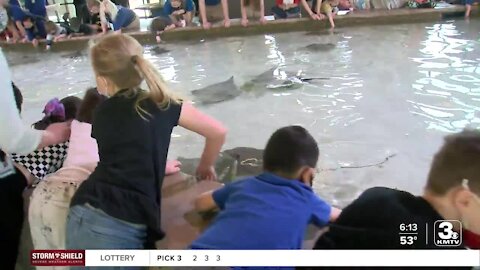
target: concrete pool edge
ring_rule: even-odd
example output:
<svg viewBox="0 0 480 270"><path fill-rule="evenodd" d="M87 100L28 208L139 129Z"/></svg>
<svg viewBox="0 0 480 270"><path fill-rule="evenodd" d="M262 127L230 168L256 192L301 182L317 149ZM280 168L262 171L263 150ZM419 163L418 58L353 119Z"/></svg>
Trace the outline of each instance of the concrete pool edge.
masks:
<svg viewBox="0 0 480 270"><path fill-rule="evenodd" d="M162 39L167 42L176 41L240 36L279 33L298 31L327 31L329 27L328 20L318 21L313 21L306 18L296 19L272 21L263 26L252 22L250 27L242 27L236 19L229 29L218 26L208 30L204 30L198 27L178 29L166 32L162 35ZM413 23L435 21L439 20L447 16L453 16L462 14L465 10L465 6L456 6L434 9L410 9L404 8L400 9L388 10L356 11L351 14L336 17L336 24L337 28L356 26ZM81 37L73 39L55 43L52 49L53 52L79 50L86 48L91 37ZM10 44L3 41L0 46L8 51L19 51L23 52L36 51L44 51L44 45L34 49L31 44ZM129 33L143 44L155 44L155 38L147 31Z"/></svg>

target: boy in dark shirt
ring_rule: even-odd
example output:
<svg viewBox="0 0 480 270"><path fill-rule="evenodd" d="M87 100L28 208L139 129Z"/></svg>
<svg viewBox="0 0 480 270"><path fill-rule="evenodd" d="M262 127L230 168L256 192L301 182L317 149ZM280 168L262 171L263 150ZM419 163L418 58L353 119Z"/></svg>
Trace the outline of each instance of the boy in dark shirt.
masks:
<svg viewBox="0 0 480 270"><path fill-rule="evenodd" d="M480 159L480 130L466 130L458 134L447 136L443 146L434 158L423 195L417 197L407 192L381 187L372 188L366 191L357 199L343 210L337 221L329 227L328 231L318 239L314 247L316 249L437 249L442 247L435 244L434 226L436 221L445 220L458 220L467 231L467 235L480 234ZM460 225L450 228L446 227L445 234L455 234L460 237ZM462 244L455 248L463 248ZM413 235L417 237L407 237Z"/></svg>
<svg viewBox="0 0 480 270"><path fill-rule="evenodd" d="M213 223L197 240L193 242L191 247L195 249L225 249L230 250L237 249L301 249L307 225L311 223L321 227L326 225L330 221L335 220L340 211L325 202L315 195L311 188L319 153L318 147L312 136L303 128L299 126L289 126L277 130L268 141L263 157L264 173L228 184L216 191L203 194L196 200L196 208L199 212L220 208L220 212Z"/></svg>
<svg viewBox="0 0 480 270"><path fill-rule="evenodd" d="M39 27L40 23L41 24L43 24L43 20L39 19L35 19L29 16L26 16L23 21L23 26L25 29L28 41L32 43L34 47L37 47L40 39L45 39L46 37L45 26Z"/></svg>

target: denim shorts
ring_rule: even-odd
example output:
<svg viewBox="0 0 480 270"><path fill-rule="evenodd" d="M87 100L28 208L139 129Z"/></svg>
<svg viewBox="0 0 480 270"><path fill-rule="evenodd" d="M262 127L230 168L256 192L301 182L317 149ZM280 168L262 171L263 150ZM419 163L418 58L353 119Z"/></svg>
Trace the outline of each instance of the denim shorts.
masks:
<svg viewBox="0 0 480 270"><path fill-rule="evenodd" d="M286 10L284 10L277 6L273 6L275 7L272 7L272 11L276 19L298 18L302 17L301 16L301 12L300 7L297 6Z"/></svg>
<svg viewBox="0 0 480 270"><path fill-rule="evenodd" d="M88 249L143 249L146 241L147 229L146 225L130 223L110 216L101 210L92 207L88 205L78 205L71 207L67 218L66 239L66 248L83 250ZM139 267L113 267L109 269L142 269ZM98 269L106 270L110 268L100 267ZM80 268L71 267L71 269L84 269ZM89 269L97 269L94 267L89 267Z"/></svg>

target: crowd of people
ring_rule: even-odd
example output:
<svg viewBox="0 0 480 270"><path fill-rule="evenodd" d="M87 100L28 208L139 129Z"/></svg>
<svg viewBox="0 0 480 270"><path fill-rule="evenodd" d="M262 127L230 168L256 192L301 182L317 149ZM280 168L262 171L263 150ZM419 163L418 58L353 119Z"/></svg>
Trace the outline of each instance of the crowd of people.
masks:
<svg viewBox="0 0 480 270"><path fill-rule="evenodd" d="M11 42L31 42L34 46L38 46L40 40L46 40L48 50L54 42L77 36L103 34L111 30L116 32L140 30L140 20L137 14L129 8L128 1L114 0L82 0L74 1L76 15L65 14L61 22L49 21L46 8L48 4L47 0L26 0L23 6L16 0L0 0L0 23L7 26L3 34L4 38ZM270 11L266 11L264 0L239 0L241 8L241 22L242 26L248 26L250 20L257 20L262 24L267 23L266 14L273 15L275 19L301 18L302 7L307 15L313 20L319 20L328 19L331 28L335 27L334 19L338 11L377 8L397 8L403 6L414 8L430 8L435 7L435 0L402 0L398 3L377 3L373 0L276 0ZM161 41L160 34L171 29L196 25L194 19L197 15L204 29L209 29L213 23L223 22L224 27L230 27L229 5L227 0L166 0L163 6L161 15L154 18L150 25L150 31ZM469 16L473 0L466 1L467 10L465 16Z"/></svg>
<svg viewBox="0 0 480 270"><path fill-rule="evenodd" d="M14 84L4 56L0 49L0 122L9 124L0 129L0 202L7 207L0 222L0 269L14 269L18 254L25 207L22 195L26 187L35 186L27 209L34 249L132 249L155 248L155 242L164 238L160 220L161 189L164 176L181 171L179 161L166 160L173 128L179 126L205 137L205 144L195 176L200 181L217 181L214 164L225 142L227 131L223 124L195 108L192 104L173 93L152 64L143 57L143 47L133 38L120 32L138 28L139 22L133 11L110 1L86 0L83 16L81 11L63 26L42 20L43 9L35 1L28 14L12 0L7 6L10 20L4 26L17 31L14 37L38 44L40 30L52 41L68 37L73 32L83 34L117 32L97 39L89 50L97 87L86 90L82 99L76 97L54 98L45 105L44 117L30 127L24 125L20 117L23 100L21 91ZM429 249L442 248L425 239L433 239L433 225L438 220L459 220L463 229L464 243L457 248L480 248L480 130L468 130L447 136L443 145L434 157L423 194L416 196L404 191L382 187L368 189L342 210L317 196L312 189L320 152L317 142L305 128L298 126L286 126L275 131L266 143L263 158L263 174L245 178L193 198L196 210L201 213L219 211L213 222L189 247L193 249L300 249L308 224L329 229L316 240L314 249L395 249L406 248ZM318 14L325 13L333 26L333 8L337 0L313 1L313 10L305 0L292 0L274 7L276 17L289 18L303 6L314 20L320 18ZM197 5L185 1L167 1L164 9L170 17L152 21L171 28L190 24ZM199 0L200 16L204 27L208 28L216 15L227 28L229 24L227 0L212 1ZM247 25L251 13L264 23L263 1L243 1L242 6L242 24ZM398 238L400 224L417 224L420 240L405 246ZM145 81L148 89L140 88Z"/></svg>
<svg viewBox="0 0 480 270"><path fill-rule="evenodd" d="M46 44L48 50L53 43L71 37L87 35L105 34L111 30L116 32L129 31L136 31L140 30L140 20L136 13L131 9L108 0L101 1L97 0L75 1L76 17L71 17L68 13L63 16L63 21L59 22L54 22L49 20L46 9L47 5L47 0L26 0L24 6L21 6L18 0L0 0L0 23L6 26L2 32L4 38L8 41L13 43L20 42L31 42L35 47L38 46L40 40L46 40Z"/></svg>
<svg viewBox="0 0 480 270"><path fill-rule="evenodd" d="M89 52L97 86L87 90L83 98L69 97L50 100L44 108L44 118L34 124L32 128L24 126L20 118L22 94L12 82L5 58L0 50L0 120L9 125L0 131L0 202L7 207L0 220L0 269L14 269L17 256L24 213L22 193L28 185L37 184L31 196L28 217L35 249L132 249L155 248L155 242L164 237L160 220L161 187L165 176L180 170L178 161L166 161L173 127L179 126L205 137L205 144L196 173L197 181L213 181L217 179L214 164L226 139L227 130L222 123L196 109L192 104L173 93L151 63L143 57L143 47L133 38L124 34L111 34L96 40ZM317 196L312 189L320 150L313 136L302 126L286 126L275 131L266 144L263 156L263 174L241 179L193 199L197 212L219 211L212 224L189 246L194 249L300 249L308 224L330 228L315 243L315 249L391 249L408 248L427 249L442 248L425 239L433 239L433 230L425 230L426 225L432 228L436 220L459 220L463 227L464 243L457 248L480 248L480 130L468 130L447 136L443 145L434 157L423 195L418 196L388 187L374 187L365 191L342 211ZM398 238L400 224L416 224L420 240L405 246ZM145 80L148 90L140 88Z"/></svg>

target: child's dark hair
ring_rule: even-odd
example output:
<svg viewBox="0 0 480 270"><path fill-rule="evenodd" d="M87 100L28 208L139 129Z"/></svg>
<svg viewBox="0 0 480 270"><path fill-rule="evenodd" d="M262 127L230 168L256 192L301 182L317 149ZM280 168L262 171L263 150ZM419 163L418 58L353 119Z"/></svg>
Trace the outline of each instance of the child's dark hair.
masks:
<svg viewBox="0 0 480 270"><path fill-rule="evenodd" d="M319 149L315 140L306 129L300 126L288 126L279 129L273 133L268 142L263 155L263 162L264 170L275 173L283 173L291 175L297 172L301 167L306 166L315 168L319 157Z"/></svg>
<svg viewBox="0 0 480 270"><path fill-rule="evenodd" d="M104 101L108 98L107 97L100 94L97 90L97 88L91 88L87 90L79 109L76 118L79 122L82 122L92 124L95 109Z"/></svg>
<svg viewBox="0 0 480 270"><path fill-rule="evenodd" d="M50 124L54 123L63 122L75 119L78 110L82 102L80 98L73 96L68 96L59 101L63 105L64 111L64 116L54 115L50 115L46 114L46 116L41 120L33 124L33 127L38 130L45 130Z"/></svg>
<svg viewBox="0 0 480 270"><path fill-rule="evenodd" d="M477 194L480 194L480 131L467 129L462 132L445 137L445 141L443 146L435 155L432 163L427 182L426 189L438 195L444 195L450 190L455 187L461 186L464 179L468 180L470 189Z"/></svg>
<svg viewBox="0 0 480 270"><path fill-rule="evenodd" d="M47 21L43 24L45 24L45 28L47 33L48 34L52 32L56 32L57 30L57 26L54 22L50 21Z"/></svg>
<svg viewBox="0 0 480 270"><path fill-rule="evenodd" d="M169 24L169 22L167 18L161 17L156 17L151 21L150 28L151 33L156 36L157 34L157 32L164 31L165 29Z"/></svg>
<svg viewBox="0 0 480 270"><path fill-rule="evenodd" d="M23 99L23 96L21 92L13 82L12 81L12 86L15 100L17 108L19 112L20 114L22 110Z"/></svg>
<svg viewBox="0 0 480 270"><path fill-rule="evenodd" d="M29 21L33 23L34 20L33 17L29 16L26 16L24 17L22 22Z"/></svg>

